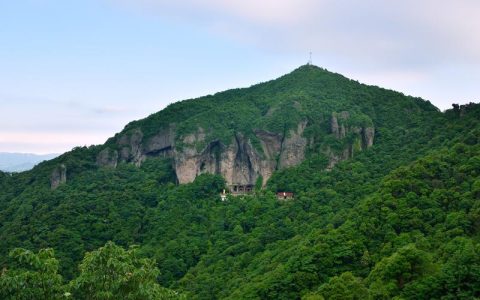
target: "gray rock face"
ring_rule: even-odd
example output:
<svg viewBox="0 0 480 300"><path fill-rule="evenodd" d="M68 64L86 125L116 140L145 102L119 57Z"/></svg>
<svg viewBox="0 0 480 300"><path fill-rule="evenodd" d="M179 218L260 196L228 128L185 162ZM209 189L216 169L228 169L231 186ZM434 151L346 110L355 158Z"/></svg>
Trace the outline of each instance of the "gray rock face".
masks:
<svg viewBox="0 0 480 300"><path fill-rule="evenodd" d="M166 157L171 156L173 148L175 136L175 130L173 125L168 128L162 130L157 134L147 141L144 147L143 151L147 157L151 157L160 156Z"/></svg>
<svg viewBox="0 0 480 300"><path fill-rule="evenodd" d="M280 155L279 168L285 168L295 166L299 164L304 160L305 156L305 151L307 144L307 139L302 136L303 132L306 127L307 123L306 121L299 123L296 131L290 129L289 136L284 139L281 150Z"/></svg>
<svg viewBox="0 0 480 300"><path fill-rule="evenodd" d="M172 155L175 135L174 126L172 125L168 128L162 129L154 136L147 140L144 140L144 135L140 129L135 129L125 134L118 138L116 143L119 149L119 161L124 162L129 162L133 163L137 166L140 166L142 162L149 157L171 157ZM103 150L99 155L100 156L102 154ZM97 163L99 159L97 156Z"/></svg>
<svg viewBox="0 0 480 300"><path fill-rule="evenodd" d="M338 113L332 113L330 124L331 132L338 140L342 140L351 133L355 135L352 143L346 143L345 148L341 151L334 151L328 147L325 152L329 159L327 169L331 169L339 162L353 157L355 153L367 149L373 145L375 132L374 127L366 127L348 126L347 121L350 117L349 112L345 111Z"/></svg>
<svg viewBox="0 0 480 300"><path fill-rule="evenodd" d="M145 157L142 150L142 146L143 134L140 129L136 129L126 134L125 134L118 139L117 144L120 149L120 161L125 162L132 162L138 166L145 160Z"/></svg>
<svg viewBox="0 0 480 300"><path fill-rule="evenodd" d="M287 138L277 134L262 130L255 130L256 136L260 139L263 155L253 147L251 141L237 132L229 146L224 145L218 141L213 141L202 150L198 152L194 145L204 141L205 135L200 131L193 135L188 135L182 141L193 146L184 146L181 152L176 151L174 155L175 168L178 179L180 183L192 182L196 176L205 173L221 174L229 185L254 185L261 175L264 186L275 170L282 168L298 165L304 158L307 141L301 136L307 122L301 122L296 130L292 130Z"/></svg>
<svg viewBox="0 0 480 300"><path fill-rule="evenodd" d="M111 167L115 168L117 166L118 158L118 151L116 150L112 150L108 147L104 149L97 155L96 164L101 167Z"/></svg>
<svg viewBox="0 0 480 300"><path fill-rule="evenodd" d="M347 133L347 129L345 125L345 123L350 116L349 112L345 111L343 111L339 113L332 113L331 120L331 130L337 139L341 139L345 137ZM341 124L338 124L340 120Z"/></svg>
<svg viewBox="0 0 480 300"><path fill-rule="evenodd" d="M260 140L263 152L265 155L266 159L271 160L276 160L276 156L280 153L283 139L282 135L276 133L272 133L264 130L255 130L255 134Z"/></svg>
<svg viewBox="0 0 480 300"><path fill-rule="evenodd" d="M227 148L220 164L221 175L225 178L228 184L242 184L240 185L254 184L259 176L260 175L264 175L264 171L262 167L262 159L258 152L254 148L249 140L242 135L237 133L234 138L234 142Z"/></svg>
<svg viewBox="0 0 480 300"><path fill-rule="evenodd" d="M61 164L53 170L50 180L51 188L53 190L57 188L62 184L66 183L67 179L67 169L65 165Z"/></svg>
<svg viewBox="0 0 480 300"><path fill-rule="evenodd" d="M326 154L328 157L329 162L328 160L327 170L331 170L336 164L340 162L348 159L354 156L352 154L350 151L350 148L346 149L345 148L342 152L338 153L333 152L331 149L327 149Z"/></svg>
<svg viewBox="0 0 480 300"><path fill-rule="evenodd" d="M363 147L364 149L373 146L375 131L376 130L372 127L365 127L367 128L363 128L362 134L363 142Z"/></svg>
<svg viewBox="0 0 480 300"><path fill-rule="evenodd" d="M241 134L236 134L231 144L227 147L218 141L214 141L208 144L202 151L198 152L194 146L190 147L183 147L182 151L175 152L174 159L175 169L179 183L185 183L192 182L198 175L206 173L219 174L223 176L229 185L240 184L244 185L249 184L254 184L259 176L264 174L262 167L266 164L262 162L261 157L253 148L249 140L245 139ZM187 140L197 142L202 140L195 140L190 136L183 140Z"/></svg>
<svg viewBox="0 0 480 300"><path fill-rule="evenodd" d="M117 138L116 145L118 150L104 149L97 155L97 165L104 167L115 167L118 162L126 162L133 163L138 166L146 159L150 157L171 157L179 184L189 183L201 174L208 173L221 175L229 185L254 185L261 176L263 186L276 170L295 166L301 163L305 158L306 149L309 143L303 134L308 124L304 121L299 123L297 127L284 134L280 134L258 129L253 132L260 142L259 147L255 148L250 139L240 132L236 132L227 146L218 140L206 141L206 134L204 128L198 128L197 132L183 136L176 137L175 127L172 125L167 128L162 129L153 137L145 139L141 129L134 129ZM338 113L333 113L330 121L331 132L337 139L342 140L350 133L358 134L358 139L339 153L329 148L323 150L329 158L329 169L340 161L352 157L355 152L369 147L373 144L374 134L373 126L364 128L347 126L347 121L350 115L347 111ZM176 147L175 139L181 141L181 147ZM309 144L314 144L312 139Z"/></svg>
<svg viewBox="0 0 480 300"><path fill-rule="evenodd" d="M175 170L179 183L185 183L192 182L200 174L200 167L206 171L204 172L212 171L212 151L211 150L221 145L212 145L212 143L205 148L201 153L198 153L195 144L205 140L205 134L202 128L199 128L198 132L194 134L190 134L184 137L183 140L184 145L181 150L175 149L173 153ZM203 165L200 164L200 157L203 157ZM215 167L212 173L214 173Z"/></svg>
<svg viewBox="0 0 480 300"><path fill-rule="evenodd" d="M260 141L260 142L264 156L261 161L260 175L261 175L263 179L262 184L264 186L269 178L272 176L273 172L279 168L280 155L282 151L282 145L284 141L284 137L282 135L262 130L256 130L255 134Z"/></svg>

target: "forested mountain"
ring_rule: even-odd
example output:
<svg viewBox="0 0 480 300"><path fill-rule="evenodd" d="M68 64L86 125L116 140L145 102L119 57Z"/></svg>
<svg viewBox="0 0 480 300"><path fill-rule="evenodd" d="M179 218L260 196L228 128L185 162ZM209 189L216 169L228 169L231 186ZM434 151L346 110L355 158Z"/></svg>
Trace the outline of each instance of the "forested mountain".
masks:
<svg viewBox="0 0 480 300"><path fill-rule="evenodd" d="M0 277L0 299L28 299L40 293L44 298L105 299L119 298L146 299L383 299L474 299L480 297L480 104L458 105L443 113L427 101L377 87L364 85L318 67L306 65L278 79L243 89L236 89L196 99L178 102L142 120L132 122L103 145L76 148L51 161L41 163L32 170L18 174L0 173L0 263L4 268ZM276 192L293 192L294 199L279 202ZM239 195L233 190L240 187L254 188L251 193ZM235 192L222 202L219 194L224 189Z"/></svg>

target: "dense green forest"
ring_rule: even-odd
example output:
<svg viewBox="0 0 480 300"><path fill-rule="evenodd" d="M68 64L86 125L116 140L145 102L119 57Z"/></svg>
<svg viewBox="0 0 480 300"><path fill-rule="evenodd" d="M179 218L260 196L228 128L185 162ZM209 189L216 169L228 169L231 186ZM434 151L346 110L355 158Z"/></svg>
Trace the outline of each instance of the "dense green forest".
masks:
<svg viewBox="0 0 480 300"><path fill-rule="evenodd" d="M304 133L316 136L328 132L320 123L332 112L346 110L356 113L352 122L374 123L376 134L374 146L326 171L327 157L313 144L301 165L276 171L265 187L245 196L230 196L222 202L218 193L225 188L225 180L217 175L203 174L188 184L178 185L170 159L163 157L149 158L139 166L121 162L114 168L99 168L94 160L102 146L80 147L24 173L0 173L0 299L297 299L477 299L480 294L480 104L458 105L443 113L428 102L376 87L366 86L316 67L305 66L290 74L270 82L175 104L145 119L127 124L124 133L139 125L146 135L154 135L154 128L164 127L173 120L186 120L179 124L180 135L208 122L218 124L208 133L219 140L229 135L229 130L251 132L253 128L284 130L307 117L312 127ZM51 170L61 162L68 166L68 182L52 190L49 183ZM294 201L277 201L276 191L294 191ZM320 143L333 144L337 142L326 135ZM234 107L237 113L225 118L228 107ZM296 100L303 107L290 114Z"/></svg>

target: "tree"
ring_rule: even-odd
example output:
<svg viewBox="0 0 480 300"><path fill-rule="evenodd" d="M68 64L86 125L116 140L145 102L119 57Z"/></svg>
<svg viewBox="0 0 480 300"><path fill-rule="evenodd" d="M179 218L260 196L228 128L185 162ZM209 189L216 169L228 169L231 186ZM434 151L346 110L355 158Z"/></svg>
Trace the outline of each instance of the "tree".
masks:
<svg viewBox="0 0 480 300"><path fill-rule="evenodd" d="M460 237L451 241L445 248L445 255L447 259L446 263L442 266L442 275L440 280L442 288L441 295L450 295L452 298L457 297L463 299L476 298L480 297L480 245L473 242L471 239Z"/></svg>
<svg viewBox="0 0 480 300"><path fill-rule="evenodd" d="M369 275L366 281L370 283L370 294L373 299L388 299L400 294L406 285L427 275L433 272L434 269L429 255L425 252L416 248L415 244L410 244L401 248L390 256L382 259L379 263L377 263Z"/></svg>
<svg viewBox="0 0 480 300"><path fill-rule="evenodd" d="M351 272L346 272L338 276L331 278L328 283L323 284L319 289L318 295L322 295L325 300L332 299L358 300L367 299L368 297L368 291L362 282L360 278L355 277Z"/></svg>
<svg viewBox="0 0 480 300"><path fill-rule="evenodd" d="M140 300L149 299L175 299L183 297L177 293L162 287L156 282L159 272L154 260L137 257L138 252L136 247L131 247L127 250L115 245L113 242L107 242L105 246L95 251L86 254L80 266L80 275L70 283L75 299L136 299Z"/></svg>
<svg viewBox="0 0 480 300"><path fill-rule="evenodd" d="M64 288L62 282L62 276L57 273L59 266L58 260L54 258L54 253L53 249L43 249L36 253L21 248L17 248L11 251L9 255L17 265L17 268L11 269L4 268L0 276L0 299L43 299L47 300L54 299L61 299L69 295L64 293Z"/></svg>

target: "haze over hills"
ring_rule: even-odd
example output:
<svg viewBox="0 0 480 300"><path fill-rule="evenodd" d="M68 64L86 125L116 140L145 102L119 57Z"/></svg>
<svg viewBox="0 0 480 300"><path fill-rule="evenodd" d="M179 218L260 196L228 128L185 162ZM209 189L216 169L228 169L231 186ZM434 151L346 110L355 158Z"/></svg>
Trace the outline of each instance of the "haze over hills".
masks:
<svg viewBox="0 0 480 300"><path fill-rule="evenodd" d="M6 172L20 172L32 169L34 166L43 161L52 159L58 156L60 154L46 154L38 155L40 154L22 153L18 153L0 152L0 170Z"/></svg>
<svg viewBox="0 0 480 300"><path fill-rule="evenodd" d="M17 266L15 253L8 257L8 252L18 246L33 250L52 247L59 262L59 270L32 266L6 271L3 282L7 282L19 272L29 270L42 277L44 268L62 276L49 291L58 296L66 290L76 299L87 299L93 289L103 295L105 286L95 284L96 269L102 270L102 255L118 255L119 276L129 284L113 285L107 292L120 297L126 289L135 295L143 290L130 288L148 279L147 292L138 299L154 299L161 286L169 289L169 298L208 299L472 299L480 297L480 105L472 103L441 112L428 101L377 87L365 85L312 65L305 65L275 80L172 104L144 119L132 122L103 145L76 148L54 159L41 163L32 170L8 176L0 172L0 266ZM142 264L116 248L109 240L123 247L139 245L133 257L155 259L159 272L153 270L143 279L128 262L142 270L154 264L149 260ZM293 193L293 199L278 199L277 192ZM11 289L19 294L35 289L25 280L26 289ZM9 300L11 290L0 289L0 296ZM219 195L223 189L229 191L224 202Z"/></svg>

